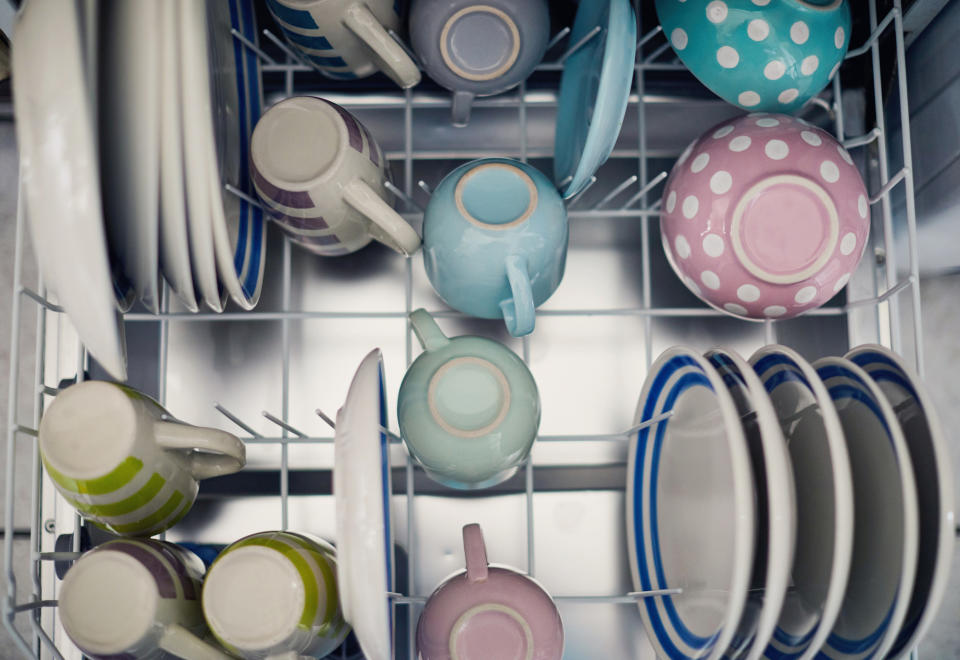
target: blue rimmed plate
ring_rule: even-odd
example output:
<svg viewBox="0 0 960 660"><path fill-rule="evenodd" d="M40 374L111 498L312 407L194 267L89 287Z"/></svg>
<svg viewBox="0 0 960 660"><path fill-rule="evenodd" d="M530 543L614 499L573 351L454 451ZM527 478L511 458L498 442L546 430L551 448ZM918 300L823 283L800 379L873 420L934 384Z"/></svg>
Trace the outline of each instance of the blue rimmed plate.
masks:
<svg viewBox="0 0 960 660"><path fill-rule="evenodd" d="M923 635L935 617L948 583L955 542L954 477L944 435L935 411L924 387L899 356L881 345L864 345L856 348L845 356L864 370L878 386L894 410L906 441L916 479L919 513L919 546L916 578L904 623L890 652L892 657L910 650Z"/></svg>
<svg viewBox="0 0 960 660"><path fill-rule="evenodd" d="M633 78L637 39L635 14L628 0L594 0L580 3L568 43L576 44L598 27L602 30L565 61L561 83L555 134L554 179L563 197L569 199L586 188L594 174L607 159L615 146L625 114Z"/></svg>
<svg viewBox="0 0 960 660"><path fill-rule="evenodd" d="M635 591L682 589L683 593L648 597L639 602L640 615L650 640L661 658L719 658L732 641L746 601L754 555L755 485L747 445L733 399L718 372L694 350L676 346L663 353L648 373L635 418L636 425L669 414L667 418L644 428L632 437L628 454L627 505L628 550Z"/></svg>
<svg viewBox="0 0 960 660"><path fill-rule="evenodd" d="M814 366L835 405L843 430L849 455L854 489L854 541L850 573L842 606L837 621L818 656L835 660L859 660L885 657L894 644L906 614L916 573L919 525L916 486L909 452L895 413L879 388L860 367L843 358L827 357L815 362Z"/></svg>
<svg viewBox="0 0 960 660"><path fill-rule="evenodd" d="M356 371L345 402L337 415L335 435L334 478L338 558L338 580L342 610L345 618L351 625L365 655L372 660L390 660L392 656L392 608L388 594L393 591L393 548L391 532L390 496L391 492L389 442L384 430L387 426L384 377L381 350L375 349L365 357Z"/></svg>

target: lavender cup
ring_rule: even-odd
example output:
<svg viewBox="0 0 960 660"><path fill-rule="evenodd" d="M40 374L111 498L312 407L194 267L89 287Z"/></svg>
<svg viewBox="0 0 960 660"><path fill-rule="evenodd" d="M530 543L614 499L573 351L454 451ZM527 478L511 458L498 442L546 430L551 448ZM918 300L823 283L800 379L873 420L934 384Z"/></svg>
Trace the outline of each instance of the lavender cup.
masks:
<svg viewBox="0 0 960 660"><path fill-rule="evenodd" d="M418 653L421 660L488 660L492 658L524 660L560 660L563 649L563 632L561 619L553 600L536 581L514 569L488 565L481 528L477 524L468 524L463 529L466 568L445 580L431 595L419 620L417 632Z"/></svg>

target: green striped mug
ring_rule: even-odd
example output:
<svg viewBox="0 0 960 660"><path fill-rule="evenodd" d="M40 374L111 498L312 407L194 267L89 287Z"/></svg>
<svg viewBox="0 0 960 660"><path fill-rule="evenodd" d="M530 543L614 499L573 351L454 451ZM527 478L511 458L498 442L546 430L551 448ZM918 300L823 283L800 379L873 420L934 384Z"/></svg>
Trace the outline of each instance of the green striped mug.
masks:
<svg viewBox="0 0 960 660"><path fill-rule="evenodd" d="M42 418L39 430L40 454L47 473L59 491L81 515L109 531L120 536L150 536L170 528L186 515L196 498L199 479L237 472L245 464L245 447L238 438L221 430L192 426L175 420L153 399L126 386L100 381L87 381L67 388L59 394Z"/></svg>
<svg viewBox="0 0 960 660"><path fill-rule="evenodd" d="M292 532L273 531L254 534L241 539L224 549L210 567L203 589L203 610L210 630L221 645L236 656L253 660L266 658L323 657L338 647L348 635L349 627L343 617L338 596L335 549L326 542Z"/></svg>

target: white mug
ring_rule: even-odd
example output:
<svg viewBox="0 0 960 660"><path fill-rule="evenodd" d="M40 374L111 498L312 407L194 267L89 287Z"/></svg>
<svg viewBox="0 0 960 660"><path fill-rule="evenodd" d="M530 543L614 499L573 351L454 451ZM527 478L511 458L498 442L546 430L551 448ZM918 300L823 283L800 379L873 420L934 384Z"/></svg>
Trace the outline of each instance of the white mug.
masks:
<svg viewBox="0 0 960 660"><path fill-rule="evenodd" d="M267 0L267 6L287 38L316 68L329 77L337 79L354 79L368 76L379 70L383 72L401 87L406 88L416 85L422 79L417 65L387 31L399 29L400 23L397 0Z"/></svg>
<svg viewBox="0 0 960 660"><path fill-rule="evenodd" d="M203 639L207 634L200 601L203 564L193 553L172 544L148 539L119 539L105 543L86 553L69 569L60 588L58 607L60 619L68 635L84 654L96 657L155 658L160 650L176 656L193 660L229 660L229 655Z"/></svg>
<svg viewBox="0 0 960 660"><path fill-rule="evenodd" d="M371 134L353 115L334 103L317 97L301 96L286 99L271 107L258 121L251 139L251 171L256 191L272 218L298 243L319 255L336 256L355 252L375 239L406 255L416 252L420 245L420 236L388 203L386 165L383 153Z"/></svg>
<svg viewBox="0 0 960 660"><path fill-rule="evenodd" d="M62 495L86 518L119 536L150 536L170 528L186 515L196 498L199 480L238 471L245 465L245 447L237 437L217 429L196 427L174 420L157 402L129 387L102 381L87 381L67 388L58 395L42 418L39 430L39 448L46 471Z"/></svg>

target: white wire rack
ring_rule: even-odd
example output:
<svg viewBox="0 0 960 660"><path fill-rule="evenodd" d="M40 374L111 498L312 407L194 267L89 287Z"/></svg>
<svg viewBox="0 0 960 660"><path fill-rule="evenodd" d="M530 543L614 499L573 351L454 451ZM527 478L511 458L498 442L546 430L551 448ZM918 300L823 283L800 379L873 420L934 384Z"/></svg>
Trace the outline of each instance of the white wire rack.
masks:
<svg viewBox="0 0 960 660"><path fill-rule="evenodd" d="M48 300L42 282L30 289L22 276L25 224L23 205L18 208L9 382L4 567L8 584L2 607L5 625L25 657L76 657L76 652L56 623L56 583L51 564L79 556L81 519L66 511L42 473L34 440L45 405L57 394L63 375L83 380L89 361L60 307ZM874 326L868 335L902 353L905 342L902 325L910 329L913 362L921 377L924 369L916 231L902 10L899 0L881 20L874 0L868 0L870 36L846 57L870 57L871 76L865 93L873 95L873 124L861 135L844 134L844 93L839 73L829 89L811 103L830 115L836 136L846 147L866 150L872 158L861 158L875 192L871 199L876 254L884 257L868 267L871 295L807 312L809 316L844 317L851 326L865 318ZM602 219L638 220L641 228L641 304L623 307L553 307L537 312L540 318L635 317L643 321L643 357L648 368L654 357L655 319L705 319L724 315L706 306L666 307L655 304L651 263L651 220L657 220L659 203L649 200L667 174L651 170L647 116L648 76L661 72L682 72L659 26L641 33L630 107L636 118L636 146L618 145L611 158L636 161L636 171L623 181L594 181L605 192L588 207L582 195L568 204L573 223ZM291 323L320 319L405 319L414 307L412 260L405 260L402 309L343 310L295 309L291 302L291 243L284 238L281 262L267 266L282 271L280 310L194 314L171 310L169 289L164 285L160 315L136 312L125 314L126 324L159 323L155 381L161 404L166 402L171 325L195 322L279 322L281 330L281 388L278 414L263 413L278 428L275 434L258 433L240 414L216 403L217 410L245 433L249 444L279 446L279 524L285 530L289 525L290 445L331 443L332 438L300 431L290 420L291 364L292 355ZM431 192L426 182L414 180L415 164L423 161L496 155L527 159L551 157L549 150L531 148L528 143L528 113L556 107L557 95L531 91L522 83L514 92L476 101L475 117L486 109L515 110L520 138L515 148L493 152L452 152L421 146L414 139L415 114L448 108L448 98L410 90L368 98L336 97L349 110L394 110L402 135L402 149L387 151L387 158L401 171L395 192L410 220L418 222L422 212L413 197ZM283 62L235 34L261 56L264 75L282 76L284 96L314 91L303 81L313 70L269 30L264 35L283 55ZM16 482L30 481L30 585L16 583L14 560ZM903 168L891 173L882 84L892 74L898 86ZM527 573L535 575L534 495L536 491L533 460L527 460L523 473ZM407 457L403 475L406 517L395 522L406 526L407 556L417 556L415 464ZM891 191L903 185L909 261L905 270L897 269ZM21 392L21 327L32 313L36 329L34 388ZM426 593L392 594L394 605L410 609L407 639L397 639L398 656L415 657L414 623ZM648 593L554 596L559 603L635 604ZM65 516L73 519L73 546L70 552L56 551L47 523L55 510L58 527ZM626 439L636 428L619 433L539 436L538 444ZM564 55L556 56L570 29L564 28L550 43L551 61L539 65L538 71L562 71L564 59L586 41L567 46ZM894 71L882 70L880 40L892 34L895 42ZM408 366L415 356L412 331L408 322L404 330L405 361ZM766 343L776 343L780 321L766 320L762 335ZM32 453L30 474L18 474L14 467L19 452ZM30 397L34 410L27 420L19 417L21 397ZM530 362L532 337L522 339L522 357ZM415 561L406 566L406 584L415 585ZM461 316L445 308L431 311L440 318ZM910 310L903 325L900 306L906 296Z"/></svg>

